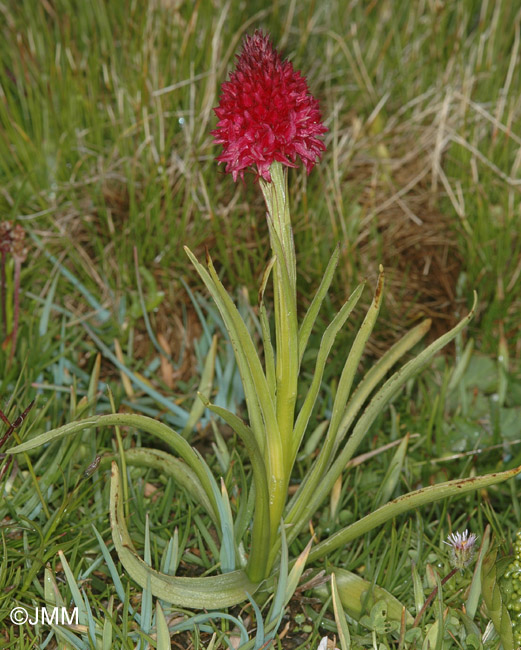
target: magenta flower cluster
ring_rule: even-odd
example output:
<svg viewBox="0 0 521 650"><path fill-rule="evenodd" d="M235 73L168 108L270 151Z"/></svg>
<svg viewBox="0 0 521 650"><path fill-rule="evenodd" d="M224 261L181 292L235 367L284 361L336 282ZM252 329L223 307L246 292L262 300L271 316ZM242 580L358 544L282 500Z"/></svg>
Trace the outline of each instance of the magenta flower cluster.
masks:
<svg viewBox="0 0 521 650"><path fill-rule="evenodd" d="M293 68L291 62L283 60L273 47L268 36L257 30L253 35L246 36L234 70L230 75L229 81L223 83L219 104L214 110L219 119L216 129L212 131L216 143L222 145L223 150L216 160L226 164L225 170L232 174L234 180L244 176L244 170L252 166L265 181L271 181L269 169L274 160L290 167L296 167L297 158L301 159L309 173L324 151L325 145L320 138L327 130L323 123L317 100L310 94L305 78Z"/></svg>

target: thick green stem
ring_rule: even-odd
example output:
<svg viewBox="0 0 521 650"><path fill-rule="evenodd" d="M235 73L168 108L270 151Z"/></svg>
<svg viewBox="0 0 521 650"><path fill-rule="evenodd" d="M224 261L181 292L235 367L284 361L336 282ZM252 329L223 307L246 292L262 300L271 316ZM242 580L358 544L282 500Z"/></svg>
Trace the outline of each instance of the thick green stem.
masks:
<svg viewBox="0 0 521 650"><path fill-rule="evenodd" d="M297 396L299 358L298 343L298 329L296 309L296 262L288 201L287 172L280 163L273 163L270 170L272 180L268 183L261 179L261 186L267 206L271 246L276 260L273 268L276 354L275 375L276 413L281 445L281 458L270 458L269 474L270 510L270 528L272 539L275 539L286 501L288 484L292 466L292 440L294 424L294 415Z"/></svg>

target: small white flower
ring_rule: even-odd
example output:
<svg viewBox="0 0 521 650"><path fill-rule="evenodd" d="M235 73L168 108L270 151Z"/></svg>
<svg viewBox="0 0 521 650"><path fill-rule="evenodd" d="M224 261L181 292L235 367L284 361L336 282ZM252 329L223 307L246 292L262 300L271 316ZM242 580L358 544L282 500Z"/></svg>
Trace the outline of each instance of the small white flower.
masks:
<svg viewBox="0 0 521 650"><path fill-rule="evenodd" d="M449 534L448 539L445 543L451 546L451 563L456 568L462 569L470 564L473 558L474 552L474 547L478 539L476 535L471 532L470 536L467 529L462 533L453 533Z"/></svg>

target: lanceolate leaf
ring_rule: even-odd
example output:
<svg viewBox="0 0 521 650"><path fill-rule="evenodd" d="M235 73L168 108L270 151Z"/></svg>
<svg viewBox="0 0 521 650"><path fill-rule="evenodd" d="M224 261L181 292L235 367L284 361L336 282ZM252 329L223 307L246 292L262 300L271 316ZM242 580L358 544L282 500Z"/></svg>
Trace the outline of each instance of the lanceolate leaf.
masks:
<svg viewBox="0 0 521 650"><path fill-rule="evenodd" d="M279 433L275 415L275 410L258 355L250 335L236 307L221 283L208 257L209 271L200 264L190 250L185 247L185 251L211 294L223 318L233 346L243 383L251 426L260 448L263 449L266 442L263 434L264 430L262 419L270 428L274 437Z"/></svg>
<svg viewBox="0 0 521 650"><path fill-rule="evenodd" d="M142 587L149 585L153 595L165 601L181 607L215 609L232 606L244 601L257 590L258 585L250 581L244 571L234 571L223 575L208 577L176 577L161 573L148 566L135 550L124 519L119 471L115 461L112 466L110 498L110 515L113 541L119 557L127 573Z"/></svg>
<svg viewBox="0 0 521 650"><path fill-rule="evenodd" d="M292 503L292 507L285 519L286 523L293 526L288 534L288 543L292 542L330 492L339 475L344 471L347 463L352 457L371 425L392 397L394 397L407 381L418 373L431 359L436 353L448 343L466 326L473 316L477 301L477 297L475 293L473 307L469 314L464 318L451 330L432 343L416 357L407 363L395 373L386 382L373 398L357 422L347 442L335 461L324 476L314 469L324 464L323 453L320 454L307 480Z"/></svg>
<svg viewBox="0 0 521 650"><path fill-rule="evenodd" d="M317 291L311 303L299 329L299 364L301 361L307 345L308 340L323 301L326 295L332 280L338 261L340 248L337 244L332 254L321 282Z"/></svg>
<svg viewBox="0 0 521 650"><path fill-rule="evenodd" d="M376 322L380 309L383 297L384 281L384 274L383 269L380 265L380 273L378 279L377 285L372 302L360 327L346 361L338 384L338 387L333 405L329 431L326 438L326 442L329 450L333 449L333 444L337 437L337 433L351 389L355 374L366 344Z"/></svg>
<svg viewBox="0 0 521 650"><path fill-rule="evenodd" d="M215 525L219 522L213 510L210 502L196 475L190 467L183 461L168 453L161 450L151 449L142 447L126 450L125 453L125 458L128 465L140 467L149 467L155 469L162 474L173 479L179 485L197 502L201 504L212 519ZM113 460L114 456L102 459L101 464L102 466L106 464L108 460Z"/></svg>
<svg viewBox="0 0 521 650"><path fill-rule="evenodd" d="M312 382L298 416L294 429L292 443L292 456L294 457L297 453L318 395L322 380L324 369L332 346L338 333L356 305L361 295L364 285L360 283L340 310L326 330L322 338L315 366Z"/></svg>
<svg viewBox="0 0 521 650"><path fill-rule="evenodd" d="M398 515L421 506L444 498L461 496L466 493L505 481L515 476L521 472L521 466L504 472L497 472L482 476L463 479L458 479L423 488L409 493L393 500L354 523L339 531L320 543L311 550L309 561L311 562L323 557L332 551L346 544Z"/></svg>
<svg viewBox="0 0 521 650"><path fill-rule="evenodd" d="M335 619L337 625L341 650L348 650L351 646L351 642L349 628L346 619L340 595L338 589L335 573L331 573L331 583L332 601Z"/></svg>
<svg viewBox="0 0 521 650"><path fill-rule="evenodd" d="M178 433L159 421L142 415L117 413L105 415L93 416L80 421L67 424L39 435L34 438L8 450L9 454L19 453L33 449L52 441L93 427L112 426L129 426L143 430L159 438L171 446L183 459L195 474L207 496L216 517L218 517L218 510L209 476L205 467L205 462L199 454Z"/></svg>

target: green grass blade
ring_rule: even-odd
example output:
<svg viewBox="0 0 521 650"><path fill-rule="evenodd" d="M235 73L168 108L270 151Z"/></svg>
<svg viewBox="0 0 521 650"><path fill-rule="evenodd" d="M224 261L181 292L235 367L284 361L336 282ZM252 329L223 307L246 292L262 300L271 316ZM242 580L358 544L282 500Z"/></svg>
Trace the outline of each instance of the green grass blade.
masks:
<svg viewBox="0 0 521 650"><path fill-rule="evenodd" d="M375 509L388 502L392 495L398 483L407 451L409 439L409 432L403 438L393 456L375 498Z"/></svg>
<svg viewBox="0 0 521 650"><path fill-rule="evenodd" d="M209 397L212 389L214 376L216 356L217 352L217 336L214 335L210 349L206 358L198 390L202 395ZM206 407L197 394L189 414L187 422L181 434L185 438L189 438L195 425L202 416Z"/></svg>
<svg viewBox="0 0 521 650"><path fill-rule="evenodd" d="M156 624L157 646L156 645L157 650L171 650L171 645L170 634L164 613L158 600L156 603L156 613L155 620Z"/></svg>
<svg viewBox="0 0 521 650"><path fill-rule="evenodd" d="M351 646L351 641L349 629L342 604L337 585L335 573L331 572L331 588L333 609L338 632L341 650L350 650Z"/></svg>

